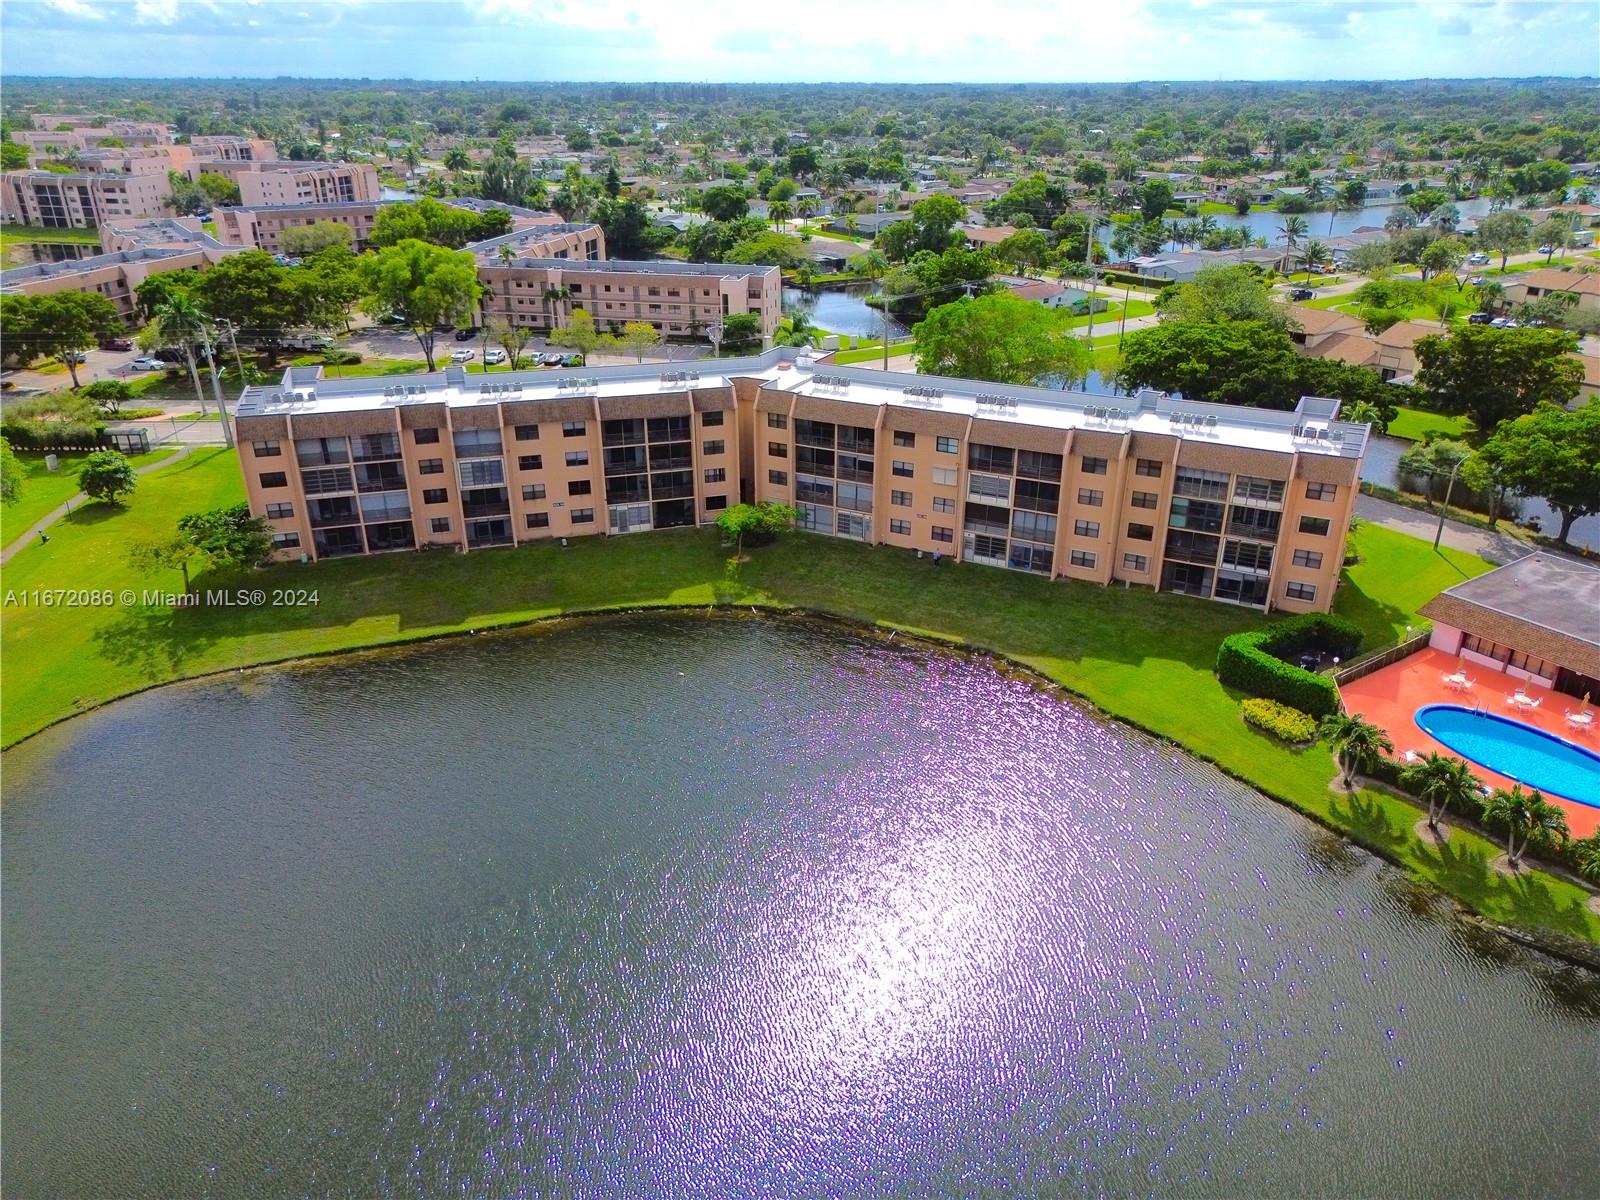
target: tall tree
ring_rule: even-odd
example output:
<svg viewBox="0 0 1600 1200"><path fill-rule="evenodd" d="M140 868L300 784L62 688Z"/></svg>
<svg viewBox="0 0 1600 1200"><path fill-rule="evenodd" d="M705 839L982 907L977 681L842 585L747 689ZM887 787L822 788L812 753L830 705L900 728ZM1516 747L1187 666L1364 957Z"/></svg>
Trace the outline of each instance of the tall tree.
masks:
<svg viewBox="0 0 1600 1200"><path fill-rule="evenodd" d="M1479 783L1466 762L1458 758L1430 753L1421 760L1407 767L1401 773L1401 785L1428 804L1427 825L1437 832L1439 819L1448 808L1471 813L1479 799Z"/></svg>
<svg viewBox="0 0 1600 1200"><path fill-rule="evenodd" d="M266 353L268 366L275 364L286 334L317 325L319 309L313 274L300 268L282 268L267 251L254 250L228 256L201 276L190 291L195 301L211 318L232 323L241 340L256 345Z"/></svg>
<svg viewBox="0 0 1600 1200"><path fill-rule="evenodd" d="M395 315L412 330L424 354L430 371L435 369L435 325L461 319L470 313L479 293L474 259L469 252L452 250L414 239L406 239L362 261L362 277L369 300L369 310L379 317Z"/></svg>
<svg viewBox="0 0 1600 1200"><path fill-rule="evenodd" d="M532 338L533 332L530 327L520 325L508 317L492 316L487 319L485 326L488 336L505 351L509 360L509 369L515 371L520 369L520 355L527 344Z"/></svg>
<svg viewBox="0 0 1600 1200"><path fill-rule="evenodd" d="M1552 403L1542 403L1529 413L1500 424L1476 455L1497 482L1523 494L1542 496L1561 516L1557 541L1566 546L1572 525L1581 517L1600 511L1600 403L1590 402L1574 412Z"/></svg>
<svg viewBox="0 0 1600 1200"><path fill-rule="evenodd" d="M1510 254L1524 252L1532 246L1532 223L1525 215L1507 211L1488 215L1479 219L1475 235L1475 243L1482 251L1501 254L1501 270L1505 268Z"/></svg>
<svg viewBox="0 0 1600 1200"><path fill-rule="evenodd" d="M1434 335L1421 338L1414 344L1418 364L1416 383L1423 393L1426 407L1471 416L1480 431L1490 434L1500 422L1532 411L1542 402L1565 405L1577 396L1583 377L1582 365L1573 355L1577 340L1565 331L1545 329L1498 329L1483 325L1463 325L1448 336Z"/></svg>
<svg viewBox="0 0 1600 1200"><path fill-rule="evenodd" d="M1323 718L1319 728L1320 735L1327 740L1340 769L1340 783L1348 790L1353 790L1355 773L1369 771L1383 754L1392 753L1393 745L1387 733L1380 727L1365 721L1362 714L1331 713Z"/></svg>
<svg viewBox="0 0 1600 1200"><path fill-rule="evenodd" d="M913 329L919 371L1006 383L1035 384L1050 376L1062 377L1070 386L1084 379L1093 358L1085 342L1074 335L1070 315L1003 291L936 307Z"/></svg>

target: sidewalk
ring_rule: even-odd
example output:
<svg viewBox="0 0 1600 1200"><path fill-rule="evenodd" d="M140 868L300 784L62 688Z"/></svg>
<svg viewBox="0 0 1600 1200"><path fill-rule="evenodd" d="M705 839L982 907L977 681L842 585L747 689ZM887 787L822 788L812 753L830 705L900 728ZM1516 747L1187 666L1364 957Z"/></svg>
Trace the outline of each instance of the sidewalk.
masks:
<svg viewBox="0 0 1600 1200"><path fill-rule="evenodd" d="M14 555L37 539L42 532L88 501L88 497L80 491L35 523L0 553L0 566L9 561ZM167 467L187 457L192 449L192 445L179 445L175 453L160 461L135 468L135 475L141 475Z"/></svg>
<svg viewBox="0 0 1600 1200"><path fill-rule="evenodd" d="M1446 519L1441 544L1475 554L1499 566L1520 559L1540 548L1500 531L1492 531ZM1438 527L1437 515L1416 510L1375 497L1362 494L1356 498L1355 515L1374 524L1432 542Z"/></svg>

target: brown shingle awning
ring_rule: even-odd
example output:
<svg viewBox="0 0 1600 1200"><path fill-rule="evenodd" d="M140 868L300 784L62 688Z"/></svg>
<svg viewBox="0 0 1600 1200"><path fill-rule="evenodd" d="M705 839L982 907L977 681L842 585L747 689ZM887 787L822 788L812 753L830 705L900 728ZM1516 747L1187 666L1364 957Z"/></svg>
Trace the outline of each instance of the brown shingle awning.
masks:
<svg viewBox="0 0 1600 1200"><path fill-rule="evenodd" d="M1600 678L1600 646L1513 615L1480 606L1443 592L1418 610L1423 616L1515 650L1524 652L1590 677Z"/></svg>

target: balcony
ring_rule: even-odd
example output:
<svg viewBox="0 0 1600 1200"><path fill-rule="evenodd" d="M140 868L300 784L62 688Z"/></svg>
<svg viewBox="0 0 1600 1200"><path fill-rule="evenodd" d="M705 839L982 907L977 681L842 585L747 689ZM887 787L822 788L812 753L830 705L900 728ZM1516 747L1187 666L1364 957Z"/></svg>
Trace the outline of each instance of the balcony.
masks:
<svg viewBox="0 0 1600 1200"><path fill-rule="evenodd" d="M849 467L841 465L837 468L836 478L841 481L868 483L872 483L874 477L872 465Z"/></svg>
<svg viewBox="0 0 1600 1200"><path fill-rule="evenodd" d="M1173 547L1169 546L1165 553L1165 561L1212 567L1216 565L1218 551L1214 548L1208 552L1202 547Z"/></svg>
<svg viewBox="0 0 1600 1200"><path fill-rule="evenodd" d="M463 511L466 519L483 518L510 515L509 500L463 503Z"/></svg>
<svg viewBox="0 0 1600 1200"><path fill-rule="evenodd" d="M651 493L651 500L657 501L686 498L691 498L695 495L694 485L690 484L677 484L666 486L652 486Z"/></svg>

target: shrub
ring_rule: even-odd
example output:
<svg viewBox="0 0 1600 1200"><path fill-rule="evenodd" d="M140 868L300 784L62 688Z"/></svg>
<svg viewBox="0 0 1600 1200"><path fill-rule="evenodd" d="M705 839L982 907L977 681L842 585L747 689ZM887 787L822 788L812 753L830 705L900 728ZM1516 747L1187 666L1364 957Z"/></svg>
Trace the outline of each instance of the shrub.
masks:
<svg viewBox="0 0 1600 1200"><path fill-rule="evenodd" d="M161 416L166 411L160 408L150 407L152 408L137 408L125 410L120 414L120 419L127 420L138 420Z"/></svg>
<svg viewBox="0 0 1600 1200"><path fill-rule="evenodd" d="M361 363L363 355L354 351L338 349L326 351L323 356L324 365L335 366L352 366Z"/></svg>
<svg viewBox="0 0 1600 1200"><path fill-rule="evenodd" d="M85 459L78 473L78 482L84 493L93 499L115 504L133 493L137 485L136 474L126 458L116 451L102 450L91 454Z"/></svg>
<svg viewBox="0 0 1600 1200"><path fill-rule="evenodd" d="M1360 647L1361 629L1348 621L1325 614L1304 614L1276 622L1263 629L1243 632L1226 637L1219 648L1216 671L1220 682L1253 695L1275 700L1318 718L1338 709L1338 690L1331 679L1304 669L1285 659L1313 650L1347 659Z"/></svg>
<svg viewBox="0 0 1600 1200"><path fill-rule="evenodd" d="M1310 714L1273 700L1261 698L1247 698L1241 702L1241 714L1246 724L1291 743L1306 743L1315 740L1318 720Z"/></svg>

